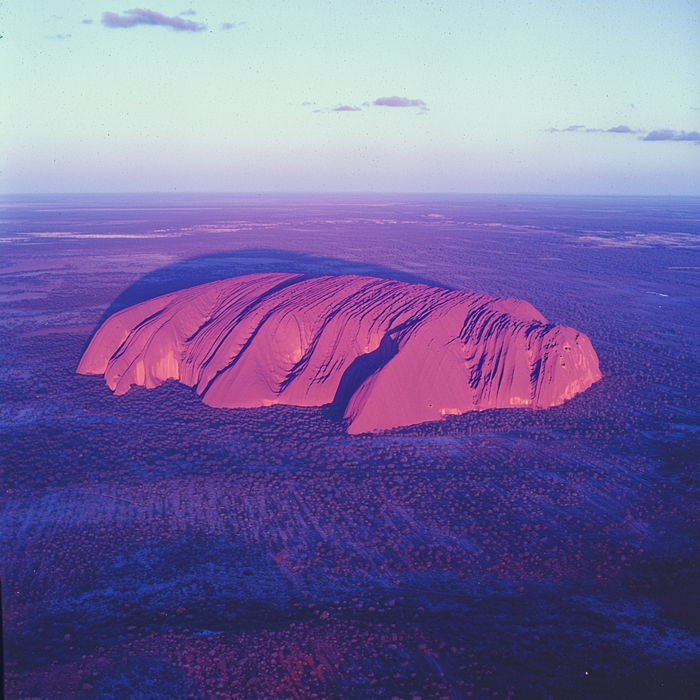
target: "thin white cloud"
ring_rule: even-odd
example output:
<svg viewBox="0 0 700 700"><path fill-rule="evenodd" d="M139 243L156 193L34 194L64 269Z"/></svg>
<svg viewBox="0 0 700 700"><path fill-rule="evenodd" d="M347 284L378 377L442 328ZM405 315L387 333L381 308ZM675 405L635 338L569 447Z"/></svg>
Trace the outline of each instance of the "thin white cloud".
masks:
<svg viewBox="0 0 700 700"><path fill-rule="evenodd" d="M677 131L669 129L662 129L649 132L645 137L639 140L648 141L681 141L695 143L696 145L700 145L700 134L696 131L689 132L681 131Z"/></svg>
<svg viewBox="0 0 700 700"><path fill-rule="evenodd" d="M598 128L587 128L583 125L573 125L563 129L560 129L552 127L544 130L549 133L561 133L566 132L589 133L633 134L645 134L641 136L637 140L646 141L679 141L694 143L700 146L700 134L696 131L687 132L668 129L662 129L649 132L642 129L634 129L626 125L620 125L606 129Z"/></svg>
<svg viewBox="0 0 700 700"><path fill-rule="evenodd" d="M179 31L199 32L206 29L206 25L177 17L170 17L148 9L140 9L137 8L125 11L124 16L111 12L104 12L102 18L102 24L109 28L130 28L139 25L166 26Z"/></svg>
<svg viewBox="0 0 700 700"><path fill-rule="evenodd" d="M410 99L406 97L392 96L390 97L381 97L376 99L373 103L376 106L398 107L400 108L413 107L417 107L426 111L427 105L422 99Z"/></svg>

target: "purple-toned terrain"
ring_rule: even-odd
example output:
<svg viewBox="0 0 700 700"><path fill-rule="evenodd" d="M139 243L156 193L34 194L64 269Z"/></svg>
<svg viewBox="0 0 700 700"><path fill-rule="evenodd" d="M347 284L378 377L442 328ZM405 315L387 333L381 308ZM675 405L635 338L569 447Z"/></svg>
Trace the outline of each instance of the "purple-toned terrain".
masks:
<svg viewBox="0 0 700 700"><path fill-rule="evenodd" d="M700 402L700 236L695 198L416 196L49 195L3 199L0 277L2 494L0 525L6 698L45 699L414 699L696 700L700 695ZM398 329L391 319L402 307L415 324ZM476 301L494 315L472 314ZM382 302L365 314L372 293ZM389 405L370 406L390 393Z"/></svg>
<svg viewBox="0 0 700 700"><path fill-rule="evenodd" d="M104 375L109 387L119 396L135 385L153 389L171 378L196 389L207 405L224 408L248 408L281 404L300 406L342 405L350 434L374 432L431 421L475 410L521 407L544 408L561 404L601 379L597 358L588 338L568 327L548 325L546 319L526 302L375 278L346 275L308 279L300 275L270 274L246 275L164 295L112 315L96 333L78 366L78 373Z"/></svg>

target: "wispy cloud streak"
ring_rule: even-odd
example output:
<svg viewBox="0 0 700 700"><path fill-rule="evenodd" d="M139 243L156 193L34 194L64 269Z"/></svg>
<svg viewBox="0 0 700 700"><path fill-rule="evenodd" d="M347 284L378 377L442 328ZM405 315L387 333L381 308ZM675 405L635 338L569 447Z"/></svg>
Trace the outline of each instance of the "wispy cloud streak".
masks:
<svg viewBox="0 0 700 700"><path fill-rule="evenodd" d="M417 99L411 99L404 97L392 96L390 97L381 97L376 99L372 105L379 106L398 107L402 108L409 107L417 107L426 111L427 105L423 100Z"/></svg>
<svg viewBox="0 0 700 700"><path fill-rule="evenodd" d="M632 129L628 126L624 125L620 125L607 129L593 128L589 128L585 129L585 133L615 133L626 134L647 133L643 130L636 130Z"/></svg>
<svg viewBox="0 0 700 700"><path fill-rule="evenodd" d="M550 128L545 131L550 133L561 132L577 132L582 130L586 127L583 125L573 125L564 129Z"/></svg>
<svg viewBox="0 0 700 700"><path fill-rule="evenodd" d="M700 134L696 131L689 132L666 129L650 131L644 138L639 140L648 141L681 141L692 142L700 146Z"/></svg>
<svg viewBox="0 0 700 700"><path fill-rule="evenodd" d="M689 132L667 129L655 130L650 132L640 129L633 129L626 125L621 125L607 129L593 128L587 128L583 125L573 125L564 129L552 128L544 130L549 133L577 132L578 133L602 133L625 134L645 134L637 139L644 141L681 141L694 143L700 146L700 134L696 131Z"/></svg>
<svg viewBox="0 0 700 700"><path fill-rule="evenodd" d="M109 28L128 28L140 25L145 25L166 26L179 31L186 31L197 32L205 30L207 25L176 17L169 17L157 12L151 10L135 8L130 10L125 11L124 16L111 12L104 12L102 18L102 24Z"/></svg>
<svg viewBox="0 0 700 700"><path fill-rule="evenodd" d="M608 133L641 133L640 131L632 130L629 126L623 125L618 125L620 126L610 128L605 131Z"/></svg>

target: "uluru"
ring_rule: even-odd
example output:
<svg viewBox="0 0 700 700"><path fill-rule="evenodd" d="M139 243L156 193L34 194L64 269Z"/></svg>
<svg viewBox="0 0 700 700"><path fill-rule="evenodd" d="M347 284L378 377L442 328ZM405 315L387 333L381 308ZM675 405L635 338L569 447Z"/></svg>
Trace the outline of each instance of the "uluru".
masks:
<svg viewBox="0 0 700 700"><path fill-rule="evenodd" d="M171 378L193 388L210 407L249 408L279 404L311 406L338 405L351 435L439 420L445 416L493 408L546 408L562 404L600 379L599 361L588 337L570 327L551 324L528 302L398 281L351 275L309 278L295 273L248 274L159 296L113 314L97 331L78 365L78 374L103 375L112 392L122 396L134 385L154 388Z"/></svg>

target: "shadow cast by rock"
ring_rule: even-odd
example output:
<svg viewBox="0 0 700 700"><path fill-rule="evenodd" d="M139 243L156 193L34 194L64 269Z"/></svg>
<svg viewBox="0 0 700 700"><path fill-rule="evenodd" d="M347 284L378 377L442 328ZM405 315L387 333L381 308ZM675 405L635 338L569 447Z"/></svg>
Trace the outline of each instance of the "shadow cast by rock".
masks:
<svg viewBox="0 0 700 700"><path fill-rule="evenodd" d="M346 409L352 397L364 382L377 371L391 360L399 352L399 342L393 334L387 333L382 339L378 348L371 352L357 357L348 367L342 376L332 403L326 406L326 416L333 420L342 420Z"/></svg>

